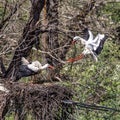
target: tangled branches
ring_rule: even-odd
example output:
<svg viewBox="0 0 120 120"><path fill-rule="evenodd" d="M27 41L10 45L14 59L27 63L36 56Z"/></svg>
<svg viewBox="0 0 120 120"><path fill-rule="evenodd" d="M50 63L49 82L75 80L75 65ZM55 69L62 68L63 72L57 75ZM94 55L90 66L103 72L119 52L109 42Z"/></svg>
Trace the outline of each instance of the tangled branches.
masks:
<svg viewBox="0 0 120 120"><path fill-rule="evenodd" d="M18 120L22 120L29 115L32 115L33 119L40 120L52 120L57 119L64 116L61 115L67 110L64 109L63 111L63 107L61 101L63 100L67 100L71 99L72 95L71 91L69 89L62 86L56 85L41 85L43 86L37 85L33 85L21 83L13 83L10 85L8 85L10 90L9 93L4 96L4 103L2 102L1 101L3 101L3 96L0 96L0 104L1 102L0 115L1 119L3 119L7 113L9 113L12 111L16 112L15 113L15 118ZM68 110L67 112L69 112Z"/></svg>

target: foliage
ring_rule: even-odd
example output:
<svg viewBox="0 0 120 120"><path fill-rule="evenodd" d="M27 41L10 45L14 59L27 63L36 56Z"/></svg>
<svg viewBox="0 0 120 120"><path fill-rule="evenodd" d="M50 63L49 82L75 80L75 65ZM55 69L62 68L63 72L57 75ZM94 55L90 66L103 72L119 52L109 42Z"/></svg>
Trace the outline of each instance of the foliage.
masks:
<svg viewBox="0 0 120 120"><path fill-rule="evenodd" d="M111 2L113 3L109 3L104 7L103 11L106 15L107 13L109 18L110 19L115 23L119 23L120 19L120 3L118 2Z"/></svg>
<svg viewBox="0 0 120 120"><path fill-rule="evenodd" d="M106 42L103 50L101 54L98 58L99 61L96 63L93 61L91 56L86 57L86 58L76 62L76 63L64 65L61 71L61 75L68 76L66 81L60 82L57 84L62 84L68 87L69 85L74 92L74 96L73 100L82 102L90 104L94 104L106 106L114 108L120 109L120 52L120 45L115 42L116 40L114 33L112 33L116 26L119 26L120 20L120 3L116 2L108 2L106 0L106 4L99 8L97 13L94 8L86 17L85 20L85 26L90 28L94 33L102 32L108 34L109 37ZM3 37L0 42L1 46L0 47L0 53L4 58L5 62L8 63L12 57L12 53L16 46L24 25L25 25L27 18L28 20L29 6L29 2L26 3L19 9L18 13L13 16L3 31ZM88 1L84 0L83 1L73 0L60 1L59 11L60 15L59 14L60 25L58 26L60 30L64 29L66 33L69 28L68 24L70 24L71 30L73 32L72 36L78 35L82 35L79 25L81 22L81 18L78 18L78 20L76 23L73 19L79 14L81 9ZM92 110L88 109L76 108L74 115L72 117L77 120L120 120L120 114L109 111L108 112L102 111ZM71 47L66 57L66 59L70 57L76 56L82 52L83 48L78 44L78 45ZM41 62L42 53L38 56L33 53L32 59L38 58ZM4 4L0 3L0 16L2 16L3 10L3 5ZM63 41L64 35L59 35L59 42ZM7 120L11 120L13 119L10 115ZM23 81L28 81L28 79L24 77ZM95 8L98 5L96 4Z"/></svg>
<svg viewBox="0 0 120 120"><path fill-rule="evenodd" d="M119 102L120 96L120 74L119 76L120 68L120 60L119 62L120 56L120 49L119 44L115 43L115 39L108 39L101 54L98 58L99 58L99 62L96 63L92 61L92 58L87 58L78 62L74 63L70 65L66 65L63 71L64 74L70 75L71 80L69 84L71 84L71 88L75 90L76 91L75 93L74 100L92 104L97 104L105 106L108 106L112 108L116 108L120 109L120 100ZM93 120L107 120L105 119L114 120L119 120L120 118L120 114L118 113L111 112L107 112L88 110L83 109L82 111L80 107L80 110L76 112L75 117L78 120L88 120L86 119ZM107 18L109 22L107 23L109 27L111 23L112 20L113 28L117 25L119 24L120 19L119 12L118 14L120 4L118 3L107 3L101 10L100 16L110 16ZM73 53L76 53L76 55L80 53L81 53L81 46L76 45L76 47L73 51L69 53L69 57L73 57Z"/></svg>

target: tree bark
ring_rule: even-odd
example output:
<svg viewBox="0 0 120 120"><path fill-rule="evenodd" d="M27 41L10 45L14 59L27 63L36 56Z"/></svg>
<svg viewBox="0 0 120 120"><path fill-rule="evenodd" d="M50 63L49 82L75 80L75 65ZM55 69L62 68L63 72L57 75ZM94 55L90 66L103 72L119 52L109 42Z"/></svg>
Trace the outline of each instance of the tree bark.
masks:
<svg viewBox="0 0 120 120"><path fill-rule="evenodd" d="M18 46L15 51L14 55L11 62L10 63L8 68L4 77L13 80L11 81L15 81L16 79L16 75L18 71L18 69L21 64L21 57L27 57L29 55L32 48L36 41L36 37L39 35L40 31L40 29L38 33L37 31L37 27L36 29L37 26L36 23L38 22L40 15L41 12L44 6L44 0L31 0L32 5L29 19L23 31L23 33L21 39L19 41Z"/></svg>
<svg viewBox="0 0 120 120"><path fill-rule="evenodd" d="M49 32L42 35L43 50L45 51L49 51L51 54L51 56L47 54L46 53L45 58L46 62L56 67L59 62L55 60L52 56L56 57L60 57L59 56L55 56L59 54L59 50L55 50L58 48L59 48L60 44L59 46L58 35L58 26L59 22L58 17L58 4L59 0L46 0L45 3L43 17L44 21L42 23L43 26L46 26L49 31ZM56 69L54 70L50 70L46 71L48 72L48 74L47 78L49 79L53 79L56 73L57 73Z"/></svg>

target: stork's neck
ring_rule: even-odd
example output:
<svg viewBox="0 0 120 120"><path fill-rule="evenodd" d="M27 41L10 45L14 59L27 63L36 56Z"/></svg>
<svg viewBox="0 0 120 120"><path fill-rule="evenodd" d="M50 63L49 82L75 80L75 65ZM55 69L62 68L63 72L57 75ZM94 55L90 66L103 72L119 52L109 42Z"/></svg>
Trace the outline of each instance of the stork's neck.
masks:
<svg viewBox="0 0 120 120"><path fill-rule="evenodd" d="M48 68L49 64L46 64L40 67L41 70L44 69Z"/></svg>
<svg viewBox="0 0 120 120"><path fill-rule="evenodd" d="M80 37L79 38L79 39L84 46L86 44L86 40Z"/></svg>

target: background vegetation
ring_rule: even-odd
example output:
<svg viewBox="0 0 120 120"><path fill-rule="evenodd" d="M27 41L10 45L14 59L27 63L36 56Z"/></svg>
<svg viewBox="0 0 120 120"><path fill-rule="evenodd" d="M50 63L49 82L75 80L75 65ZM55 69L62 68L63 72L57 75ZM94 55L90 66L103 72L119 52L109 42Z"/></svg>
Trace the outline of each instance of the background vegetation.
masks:
<svg viewBox="0 0 120 120"><path fill-rule="evenodd" d="M97 1L94 7L85 17L83 21L80 15L84 12L84 7L87 3L88 7L91 1L85 0L60 0L58 8L59 14L58 19L59 17L59 24L58 26L59 30L64 31L67 35L68 31L71 36L72 37L76 35L82 36L82 27L88 27L96 35L99 31L99 33L103 33L109 36L104 46L103 52L99 55L97 64L94 62L91 57L86 58L76 62L72 64L65 64L60 72L60 76L61 82L56 82L56 84L64 85L70 87L74 92L74 96L73 100L89 104L93 104L111 107L112 108L120 109L120 50L120 2L116 0L105 0ZM9 21L6 22L4 26L0 31L0 56L2 56L4 60L6 67L12 58L15 49L18 44L18 40L20 39L23 29L29 18L29 14L31 5L29 0L24 1L16 0L0 0L0 20L2 24L3 19L9 15L10 11L12 11L16 3L22 3L21 5L17 6L17 10L15 14L11 17ZM76 120L120 120L120 113L111 111L104 111L92 110L88 109L76 108L74 114L70 117ZM81 53L83 49L81 45L77 44L77 45L71 47L68 52L65 59L70 58L77 55ZM40 57L44 54L33 51L32 52L29 58L33 60L37 59L44 63L46 62ZM63 34L59 34L59 43L65 39ZM24 81L28 82L31 78L24 78L20 81ZM39 76L45 77L46 72L42 72ZM5 119L8 120L12 120L13 118L11 116ZM43 47L41 43L39 48ZM44 15L44 11L41 16ZM70 42L69 38L65 38L69 40Z"/></svg>

